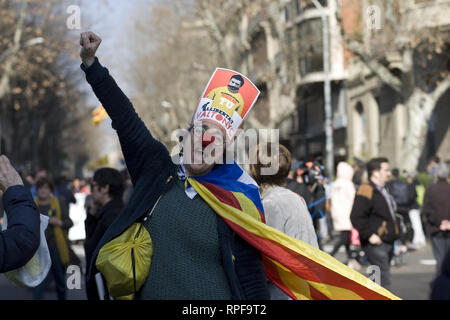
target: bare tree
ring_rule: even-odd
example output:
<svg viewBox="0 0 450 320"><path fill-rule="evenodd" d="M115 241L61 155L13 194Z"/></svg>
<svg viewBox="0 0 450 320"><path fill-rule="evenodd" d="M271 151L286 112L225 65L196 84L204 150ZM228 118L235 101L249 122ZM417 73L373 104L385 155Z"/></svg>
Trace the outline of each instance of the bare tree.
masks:
<svg viewBox="0 0 450 320"><path fill-rule="evenodd" d="M34 170L41 166L55 172L62 169L65 160L76 158L79 154L88 155L94 149L88 147L94 143L96 135L89 136L88 131L83 126L85 122L91 124L90 117L91 110L84 105L84 98L78 86L81 76L78 67L78 54L72 44L76 42L66 29L66 5L60 1L26 0L22 1L4 0L0 2L0 70L1 74L0 87L0 136L9 143L9 150L15 149L11 157L29 169Z"/></svg>
<svg viewBox="0 0 450 320"><path fill-rule="evenodd" d="M450 87L450 77L448 66L450 60L449 49L449 32L440 30L436 27L423 26L420 22L415 26L411 26L406 7L410 1L389 0L383 1L365 0L361 9L361 21L367 24L367 10L370 10L369 5L380 8L381 17L382 29L366 30L365 34L361 32L348 33L342 28L343 37L346 43L346 47L384 83L395 91L401 99L401 103L405 106L408 114L408 123L405 138L401 152L401 167L410 171L416 170L420 156L424 146L429 120L439 100ZM398 63L395 67L391 66L387 57L390 54L398 58ZM346 1L347 5L356 6L362 1ZM337 18L342 21L341 17Z"/></svg>
<svg viewBox="0 0 450 320"><path fill-rule="evenodd" d="M172 144L171 134L175 129L188 127L204 87L217 64L217 51L214 45L210 40L201 20L195 18L191 2L186 0L172 0L147 3L137 7L133 17L135 23L129 33L132 42L142 44L129 53L131 57L124 70L128 74L129 81L128 85L134 89L129 94L138 112L155 136L167 145Z"/></svg>

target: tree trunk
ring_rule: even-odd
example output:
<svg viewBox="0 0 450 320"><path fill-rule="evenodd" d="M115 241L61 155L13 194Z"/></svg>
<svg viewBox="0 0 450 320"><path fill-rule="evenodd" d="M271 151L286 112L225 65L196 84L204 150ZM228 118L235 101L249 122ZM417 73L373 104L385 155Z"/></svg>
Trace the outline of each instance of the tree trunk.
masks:
<svg viewBox="0 0 450 320"><path fill-rule="evenodd" d="M439 100L450 87L450 78L448 78L440 83L432 93L426 93L419 88L415 88L412 94L408 99L405 104L408 111L408 121L407 132L401 152L401 168L411 172L416 171L421 154L425 145L429 121L432 114Z"/></svg>
<svg viewBox="0 0 450 320"><path fill-rule="evenodd" d="M408 112L408 123L406 135L401 153L401 168L406 170L409 172L414 172L417 168L420 157L426 141L426 135L430 118L436 103L431 97L431 96L416 88L405 104Z"/></svg>

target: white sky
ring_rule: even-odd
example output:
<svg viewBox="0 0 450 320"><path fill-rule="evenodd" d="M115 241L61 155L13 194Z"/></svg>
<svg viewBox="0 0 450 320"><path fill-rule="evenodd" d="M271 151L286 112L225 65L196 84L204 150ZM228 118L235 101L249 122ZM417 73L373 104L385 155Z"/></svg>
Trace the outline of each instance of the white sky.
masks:
<svg viewBox="0 0 450 320"><path fill-rule="evenodd" d="M126 64L128 51L133 50L133 45L127 41L127 33L130 29L131 15L138 5L152 0L82 0L77 4L80 8L81 18L81 30L72 30L71 33L78 34L85 31L91 31L97 34L103 39L97 55L102 64L107 67L118 84L125 93L130 92L130 88L127 88L126 77L120 75L120 71L126 69L119 66ZM112 158L117 157L119 152L121 157L118 141L115 131L111 127L111 123L108 117L98 127L102 155L109 154ZM100 104L93 93L90 90L88 102L90 106L96 106ZM85 84L80 84L84 88L90 88ZM116 166L116 162L110 165ZM70 0L68 2L70 6Z"/></svg>

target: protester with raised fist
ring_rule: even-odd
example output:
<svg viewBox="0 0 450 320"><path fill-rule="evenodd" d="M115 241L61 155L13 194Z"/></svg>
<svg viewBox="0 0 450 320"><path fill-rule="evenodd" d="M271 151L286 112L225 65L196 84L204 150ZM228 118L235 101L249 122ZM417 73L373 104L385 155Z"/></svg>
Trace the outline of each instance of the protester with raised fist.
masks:
<svg viewBox="0 0 450 320"><path fill-rule="evenodd" d="M184 160L191 160L191 156L202 161L195 162L175 164L165 146L154 138L136 113L131 103L96 57L96 52L102 40L92 32L84 32L80 37L82 68L90 85L112 120L112 126L117 132L126 164L134 187L133 193L124 211L108 228L93 253L87 276L89 282L98 274L95 262L101 248L106 244L121 235L136 221L143 221L144 216L149 218L142 223L151 236L153 245L151 263L146 279L141 288L136 288L134 299L201 299L205 300L228 299L268 299L269 295L260 252L250 245L232 230L204 199L202 195L188 187L190 179L202 176L217 176L229 169L237 174L236 178L246 176L237 165L221 165L205 161L204 150L210 142L217 139L203 139L208 132L214 131L219 141L225 141L225 136L218 125L210 122L199 127L193 123L189 133L183 141L183 146L198 145L192 153L184 152ZM220 159L223 154L223 150L216 154ZM231 175L224 174L220 177L229 178Z"/></svg>

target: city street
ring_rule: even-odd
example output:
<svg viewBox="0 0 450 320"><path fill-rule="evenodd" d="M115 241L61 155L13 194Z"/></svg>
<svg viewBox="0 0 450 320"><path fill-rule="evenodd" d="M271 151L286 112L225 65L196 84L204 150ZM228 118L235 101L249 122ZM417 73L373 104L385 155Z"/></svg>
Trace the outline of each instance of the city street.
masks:
<svg viewBox="0 0 450 320"><path fill-rule="evenodd" d="M392 292L404 300L428 300L430 293L430 288L429 283L433 280L435 267L431 247L428 243L428 245L418 250L409 252L404 256L402 265L391 267L392 277ZM21 288L11 285L3 274L0 277L0 300L32 300L32 290ZM82 300L87 299L84 290L84 283L82 280L81 289L76 289L68 290L68 300ZM75 252L82 258L83 250L81 244L73 246ZM342 261L345 255L344 247L341 247L336 257L338 260ZM56 300L56 293L47 291L45 297L48 300ZM327 243L325 250L330 251L333 245Z"/></svg>
<svg viewBox="0 0 450 320"><path fill-rule="evenodd" d="M430 295L430 283L433 279L435 275L435 262L432 251L431 244L427 243L428 244L424 247L414 251L408 251L403 257L401 266L391 266L392 282L392 293L405 300L428 300ZM337 260L344 261L345 253L343 245L336 256ZM327 252L331 251L333 245L327 244L323 247Z"/></svg>

